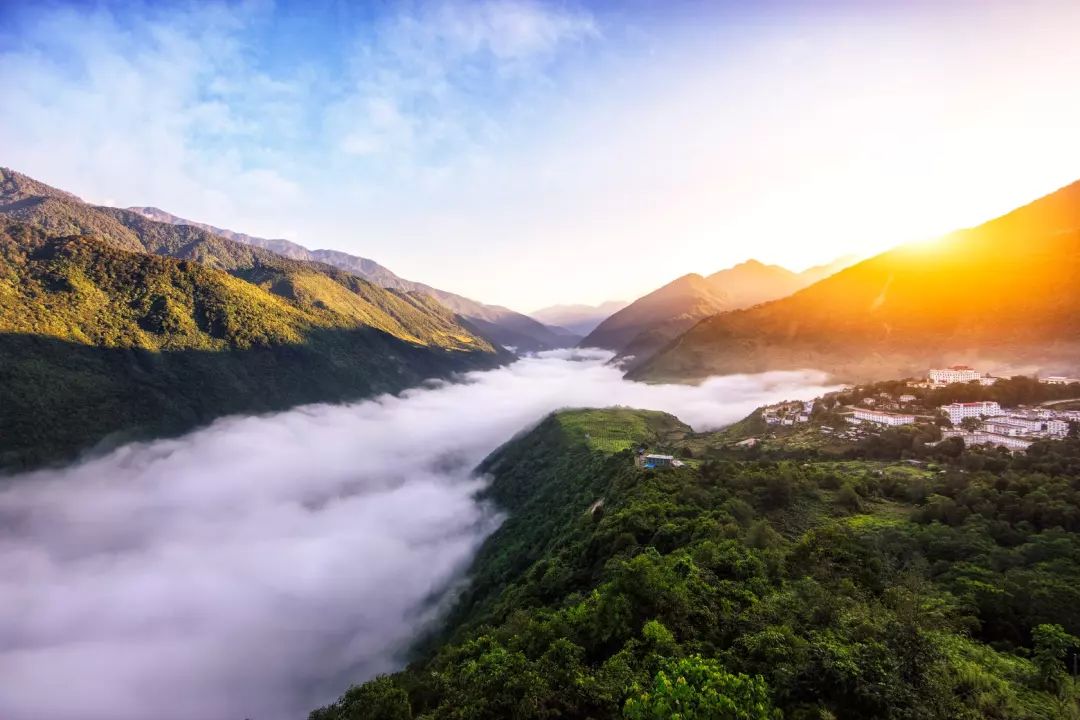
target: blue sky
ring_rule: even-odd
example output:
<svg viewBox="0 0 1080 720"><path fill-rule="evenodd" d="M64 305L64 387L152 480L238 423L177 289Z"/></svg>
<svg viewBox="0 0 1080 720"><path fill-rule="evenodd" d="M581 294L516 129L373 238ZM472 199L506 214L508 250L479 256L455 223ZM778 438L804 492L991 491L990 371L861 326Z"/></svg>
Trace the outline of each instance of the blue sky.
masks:
<svg viewBox="0 0 1080 720"><path fill-rule="evenodd" d="M865 254L976 222L1080 178L1080 101L1073 89L1080 72L1080 8L1070 2L921 2L591 3L512 0L385 2L103 3L0 2L0 162L99 203L151 206L232 229L370 256L406 277L526 311L549 304L634 297L688 271L709 273L752 256L798 269L849 252Z"/></svg>

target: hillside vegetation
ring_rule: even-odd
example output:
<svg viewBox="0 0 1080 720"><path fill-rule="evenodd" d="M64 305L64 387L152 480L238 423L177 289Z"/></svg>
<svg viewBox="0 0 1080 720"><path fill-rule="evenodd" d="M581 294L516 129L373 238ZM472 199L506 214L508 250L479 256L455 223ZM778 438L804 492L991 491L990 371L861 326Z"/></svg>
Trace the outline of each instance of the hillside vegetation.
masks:
<svg viewBox="0 0 1080 720"><path fill-rule="evenodd" d="M404 279L373 260L339 251L324 249L310 250L298 244L282 239L267 239L236 232L181 218L154 207L135 207L128 210L151 220L178 226L192 226L212 234L247 245L258 247L292 259L323 263L359 276L381 287L401 291L428 295L460 316L462 320L495 343L515 348L522 353L572 346L579 340L580 336L550 327L532 318L504 307L486 304L421 283Z"/></svg>
<svg viewBox="0 0 1080 720"><path fill-rule="evenodd" d="M692 381L716 374L788 369L817 368L851 381L922 374L927 367L959 361L1007 374L1011 370L1038 371L1048 374L1071 372L1080 366L1080 217L1080 186L1079 182L987 224L928 243L899 247L851 267L786 298L745 310L723 313L700 322L651 358L631 369L628 377L652 381Z"/></svg>
<svg viewBox="0 0 1080 720"><path fill-rule="evenodd" d="M591 410L561 412L493 454L480 468L494 478L487 496L508 512L507 522L485 543L470 572L470 581L439 633L422 645L408 669L349 689L338 702L312 713L311 720L352 720L358 718L685 718L818 720L822 718L1061 719L1080 717L1080 691L1067 670L1080 641L1080 441L1042 443L1025 457L992 452L976 465L963 456L943 460L944 473L892 460L750 459L717 446L702 448L702 439L672 417L649 412ZM611 446L594 438L625 436L634 433L631 443L682 454L692 445L706 461L656 471L637 468L623 441Z"/></svg>
<svg viewBox="0 0 1080 720"><path fill-rule="evenodd" d="M389 291L332 267L288 259L212 235L200 229L156 223L129 212L92 208L57 192L33 202L16 197L4 207L22 203L15 215L36 224L0 219L0 468L16 470L68 459L96 445L183 432L224 414L280 410L300 403L347 400L403 389L428 378L467 369L493 367L510 357L458 322L451 312L426 295ZM73 229L91 234L57 235Z"/></svg>

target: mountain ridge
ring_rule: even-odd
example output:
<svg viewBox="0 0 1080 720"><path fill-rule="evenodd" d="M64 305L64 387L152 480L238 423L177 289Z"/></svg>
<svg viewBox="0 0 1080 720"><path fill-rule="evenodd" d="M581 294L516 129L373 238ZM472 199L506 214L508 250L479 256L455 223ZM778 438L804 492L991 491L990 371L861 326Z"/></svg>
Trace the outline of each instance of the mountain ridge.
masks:
<svg viewBox="0 0 1080 720"><path fill-rule="evenodd" d="M341 251L326 249L311 250L290 240L262 238L182 218L155 207L136 207L126 209L160 222L197 227L238 242L267 249L290 258L325 263L358 275L382 287L428 294L452 310L495 342L525 352L560 348L574 345L581 336L570 337L526 315L501 306L484 304L457 294L435 288L427 284L404 279L376 261Z"/></svg>
<svg viewBox="0 0 1080 720"><path fill-rule="evenodd" d="M618 300L611 300L596 305L578 304L562 304L550 306L529 313L530 316L547 325L564 328L583 337L587 335L601 322L611 315L627 306L629 302Z"/></svg>
<svg viewBox="0 0 1080 720"><path fill-rule="evenodd" d="M821 275L830 273L850 261L849 257L797 273L777 265L770 265L751 259L706 276L695 273L686 274L641 297L603 321L580 342L581 347L598 347L614 351L621 357L635 357L639 360L652 354L702 319L720 312L746 307L788 295L820 279Z"/></svg>
<svg viewBox="0 0 1080 720"><path fill-rule="evenodd" d="M964 362L1000 372L1018 371L1057 374L1078 370L1080 354L1080 305L1075 288L1080 286L1080 185L1078 181L979 226L954 232L932 242L903 245L863 261L786 297L751 308L722 313L703 320L646 360L631 367L628 378L653 381L695 381L713 374L816 368L847 381L917 375L936 363Z"/></svg>
<svg viewBox="0 0 1080 720"><path fill-rule="evenodd" d="M196 227L164 224L125 210L86 205L76 197L3 169L0 181L0 468L27 468L71 458L113 437L116 442L181 433L226 414L277 411L302 403L353 400L384 392L397 392L429 378L502 365L513 357L460 322L452 311L424 293L390 290L329 265L286 258L264 249L228 240Z"/></svg>

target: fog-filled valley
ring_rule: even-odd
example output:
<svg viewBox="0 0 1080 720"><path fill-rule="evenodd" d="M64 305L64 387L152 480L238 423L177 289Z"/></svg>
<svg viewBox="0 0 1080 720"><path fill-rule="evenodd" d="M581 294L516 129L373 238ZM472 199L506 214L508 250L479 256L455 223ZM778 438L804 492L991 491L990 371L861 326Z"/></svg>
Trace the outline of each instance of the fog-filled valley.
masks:
<svg viewBox="0 0 1080 720"><path fill-rule="evenodd" d="M811 371L712 378L699 385L647 385L626 381L604 351L555 351L525 358L498 370L480 371L357 404L308 406L275 415L226 418L181 438L127 446L74 466L8 478L0 495L0 676L5 679L0 712L6 720L124 718L298 718L354 683L402 666L410 642L439 615L448 588L462 578L477 547L501 520L501 511L474 498L485 482L471 471L489 453L557 408L623 405L665 410L701 431L734 422L765 402L821 395L825 376Z"/></svg>

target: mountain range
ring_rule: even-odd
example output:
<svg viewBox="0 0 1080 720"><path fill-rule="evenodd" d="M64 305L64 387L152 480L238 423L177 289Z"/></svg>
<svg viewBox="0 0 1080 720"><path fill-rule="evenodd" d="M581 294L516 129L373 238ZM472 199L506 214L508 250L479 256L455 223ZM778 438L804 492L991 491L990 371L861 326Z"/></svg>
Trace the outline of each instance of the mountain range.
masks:
<svg viewBox="0 0 1080 720"><path fill-rule="evenodd" d="M1080 368L1080 190L1080 181L978 227L956 232L932 242L903 245L854 265L792 295L751 308L717 314L697 324L653 355L630 369L629 378L653 381L694 381L714 374L816 368L850 381L917 375L936 364L960 362L1001 373L1016 371L1060 374Z"/></svg>
<svg viewBox="0 0 1080 720"><path fill-rule="evenodd" d="M521 352L531 352L573 346L585 333L576 334L558 327L550 327L528 316L504 307L484 304L453 293L437 289L425 284L404 279L373 260L334 250L310 250L286 239L269 239L249 235L182 218L155 207L132 207L128 209L152 220L169 224L194 226L219 236L245 244L266 249L285 257L300 260L325 263L362 277L381 287L397 290L427 294L454 312L491 341Z"/></svg>
<svg viewBox="0 0 1080 720"><path fill-rule="evenodd" d="M786 296L823 278L852 263L855 259L849 257L797 273L776 265L767 265L755 260L750 260L705 277L695 273L687 274L640 298L603 321L582 340L581 346L605 348L624 356L647 357L702 319L722 312L742 308Z"/></svg>
<svg viewBox="0 0 1080 720"><path fill-rule="evenodd" d="M491 368L513 357L426 293L386 288L328 264L290 258L216 235L200 227L157 222L133 211L92 205L11 170L0 169L0 468L24 468L69 458L90 447L183 432L225 414L273 411L303 403L347 400L400 390L428 379L470 369Z"/></svg>
<svg viewBox="0 0 1080 720"><path fill-rule="evenodd" d="M550 306L530 313L531 317L550 326L560 327L583 337L593 331L600 323L613 314L626 307L629 303L625 301L608 301L597 305L575 304Z"/></svg>

